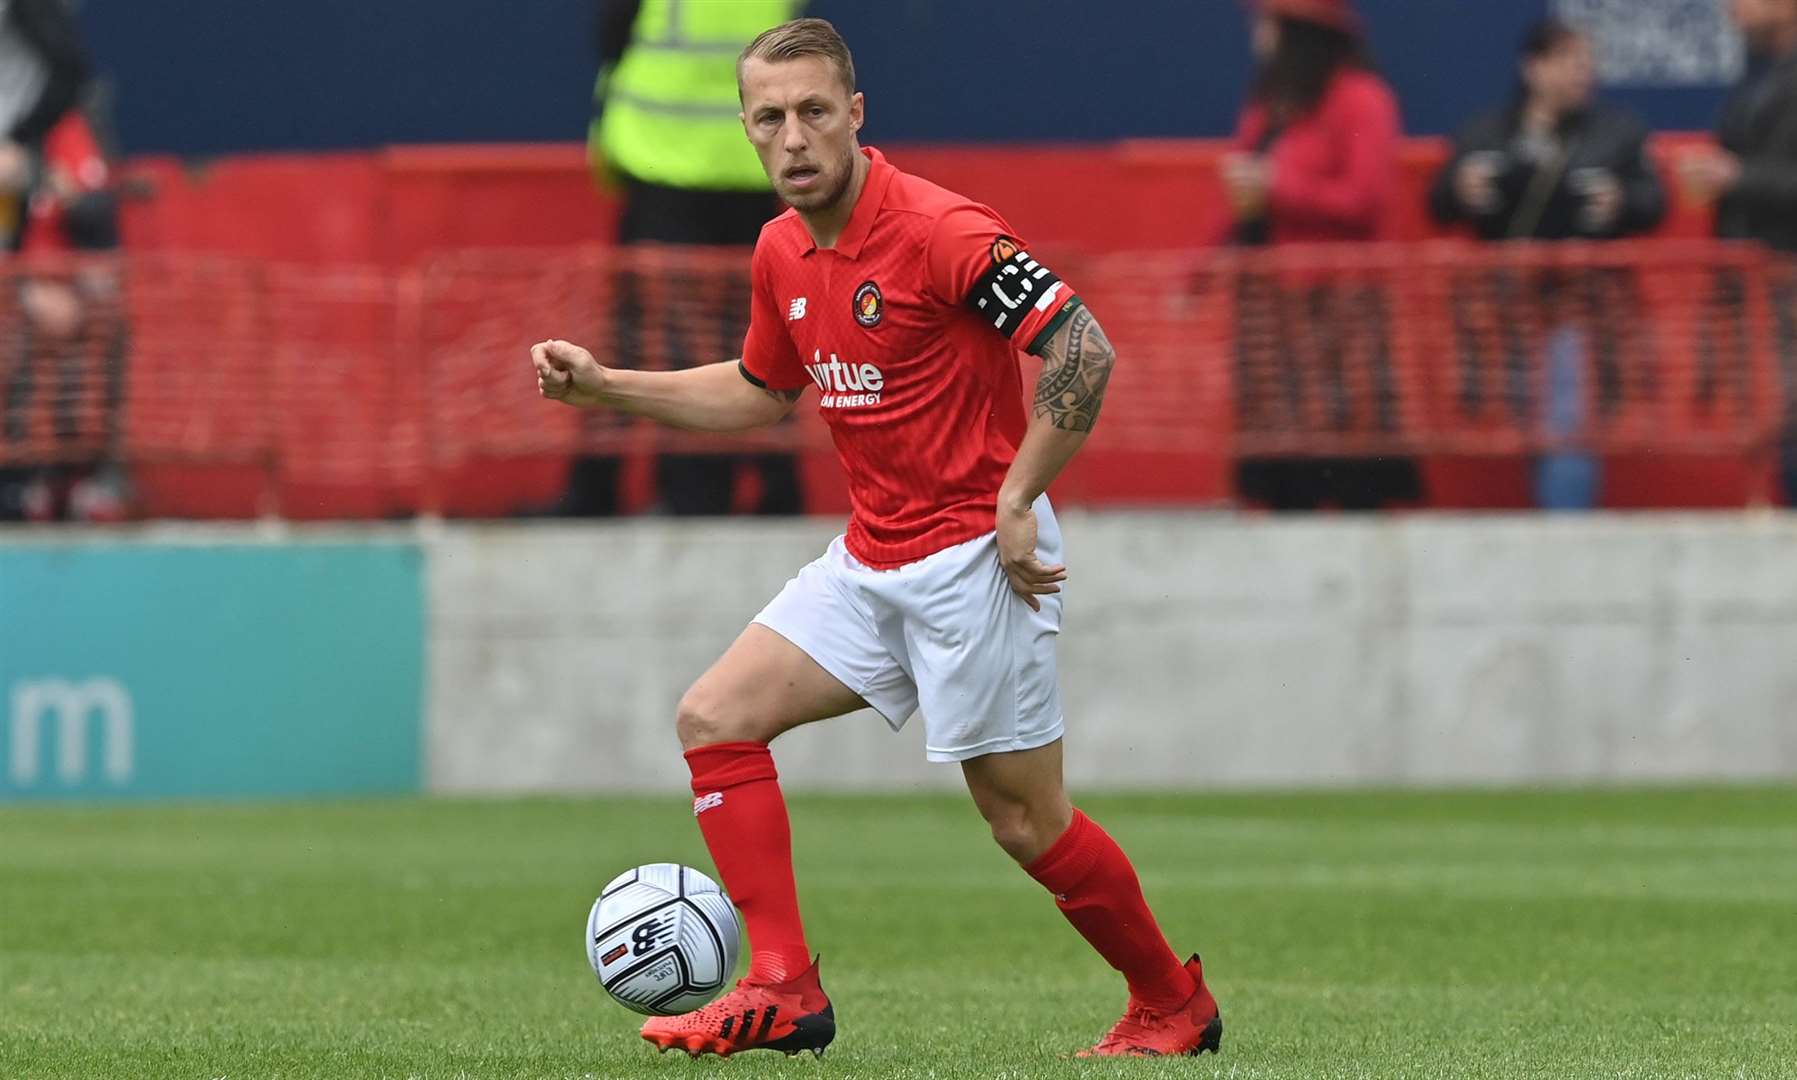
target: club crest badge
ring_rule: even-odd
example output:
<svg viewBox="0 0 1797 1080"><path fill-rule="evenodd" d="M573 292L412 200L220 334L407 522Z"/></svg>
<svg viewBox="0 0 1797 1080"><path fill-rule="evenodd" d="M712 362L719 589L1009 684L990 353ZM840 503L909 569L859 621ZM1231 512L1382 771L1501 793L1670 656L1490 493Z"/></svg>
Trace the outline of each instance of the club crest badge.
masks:
<svg viewBox="0 0 1797 1080"><path fill-rule="evenodd" d="M870 280L863 283L857 290L854 296L854 315L857 322L865 328L872 328L881 322L884 312L883 295L875 282Z"/></svg>

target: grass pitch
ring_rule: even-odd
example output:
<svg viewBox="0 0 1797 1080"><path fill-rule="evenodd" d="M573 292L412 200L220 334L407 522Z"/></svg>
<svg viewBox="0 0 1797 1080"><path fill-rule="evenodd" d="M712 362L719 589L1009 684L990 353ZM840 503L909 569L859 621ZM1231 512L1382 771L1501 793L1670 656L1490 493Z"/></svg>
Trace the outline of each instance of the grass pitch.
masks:
<svg viewBox="0 0 1797 1080"><path fill-rule="evenodd" d="M1088 1063L1066 1059L1114 1020L1125 997L1120 980L1089 952L1040 891L991 844L964 798L794 798L802 900L842 1027L825 1060L752 1054L726 1062L658 1056L635 1036L636 1019L606 1000L586 966L581 939L587 907L606 878L639 861L680 860L710 868L685 800L415 801L304 806L0 809L0 1077L792 1077L815 1078L1294 1077L1764 1077L1797 1075L1797 791L1730 789L1609 793L1117 797L1080 800L1130 851L1176 948L1202 950L1228 1026L1220 1058Z"/></svg>

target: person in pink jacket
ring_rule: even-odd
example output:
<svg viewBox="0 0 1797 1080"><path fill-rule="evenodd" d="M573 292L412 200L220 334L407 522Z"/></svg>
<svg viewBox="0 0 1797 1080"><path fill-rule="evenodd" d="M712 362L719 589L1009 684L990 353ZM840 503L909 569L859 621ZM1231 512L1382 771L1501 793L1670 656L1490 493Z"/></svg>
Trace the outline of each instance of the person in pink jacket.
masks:
<svg viewBox="0 0 1797 1080"><path fill-rule="evenodd" d="M1392 454L1401 447L1399 385L1392 370L1384 297L1376 287L1327 273L1271 275L1250 270L1238 276L1236 390L1240 446L1236 489L1246 500L1278 510L1311 510L1324 506L1363 511L1421 498L1415 461ZM1232 209L1231 239L1240 246L1366 242L1383 238L1396 187L1401 121L1394 93L1370 63L1360 18L1348 0L1258 0L1252 40L1259 65L1238 125L1235 149L1220 166Z"/></svg>
<svg viewBox="0 0 1797 1080"><path fill-rule="evenodd" d="M1280 243L1379 239L1397 183L1396 165L1401 135L1400 113L1393 90L1371 67L1358 16L1347 0L1261 0L1256 13L1253 42L1260 66L1239 120L1234 151L1222 166L1241 240Z"/></svg>

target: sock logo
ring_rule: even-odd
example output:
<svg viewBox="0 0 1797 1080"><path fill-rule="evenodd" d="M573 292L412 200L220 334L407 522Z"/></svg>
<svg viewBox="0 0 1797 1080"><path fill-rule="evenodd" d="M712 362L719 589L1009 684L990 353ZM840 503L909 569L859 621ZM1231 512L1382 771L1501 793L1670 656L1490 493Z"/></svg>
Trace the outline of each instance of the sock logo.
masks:
<svg viewBox="0 0 1797 1080"><path fill-rule="evenodd" d="M724 796L721 791L708 793L695 799L693 805L693 813L695 817L708 810L715 809L723 804Z"/></svg>

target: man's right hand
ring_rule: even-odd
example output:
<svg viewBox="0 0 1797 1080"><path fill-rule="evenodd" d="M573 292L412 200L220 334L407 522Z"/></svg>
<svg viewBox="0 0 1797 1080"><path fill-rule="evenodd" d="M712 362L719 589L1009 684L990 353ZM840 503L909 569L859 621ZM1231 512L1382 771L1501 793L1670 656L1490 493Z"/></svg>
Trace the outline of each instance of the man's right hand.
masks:
<svg viewBox="0 0 1797 1080"><path fill-rule="evenodd" d="M1225 156L1219 166L1222 179L1238 220L1253 221L1263 217L1267 210L1273 178L1271 161L1266 156L1243 153L1232 153Z"/></svg>
<svg viewBox="0 0 1797 1080"><path fill-rule="evenodd" d="M1490 155L1481 154L1471 156L1460 164L1455 177L1455 190L1457 199L1467 211L1477 214L1493 213L1498 207L1499 195L1495 184L1497 169Z"/></svg>
<svg viewBox="0 0 1797 1080"><path fill-rule="evenodd" d="M32 173L32 158L30 152L18 143L7 139L0 139L0 193L15 195L24 193L31 183Z"/></svg>
<svg viewBox="0 0 1797 1080"><path fill-rule="evenodd" d="M606 382L606 372L589 351L566 341L550 340L533 345L531 356L537 375L540 393L543 397L581 408L589 408L599 404Z"/></svg>

